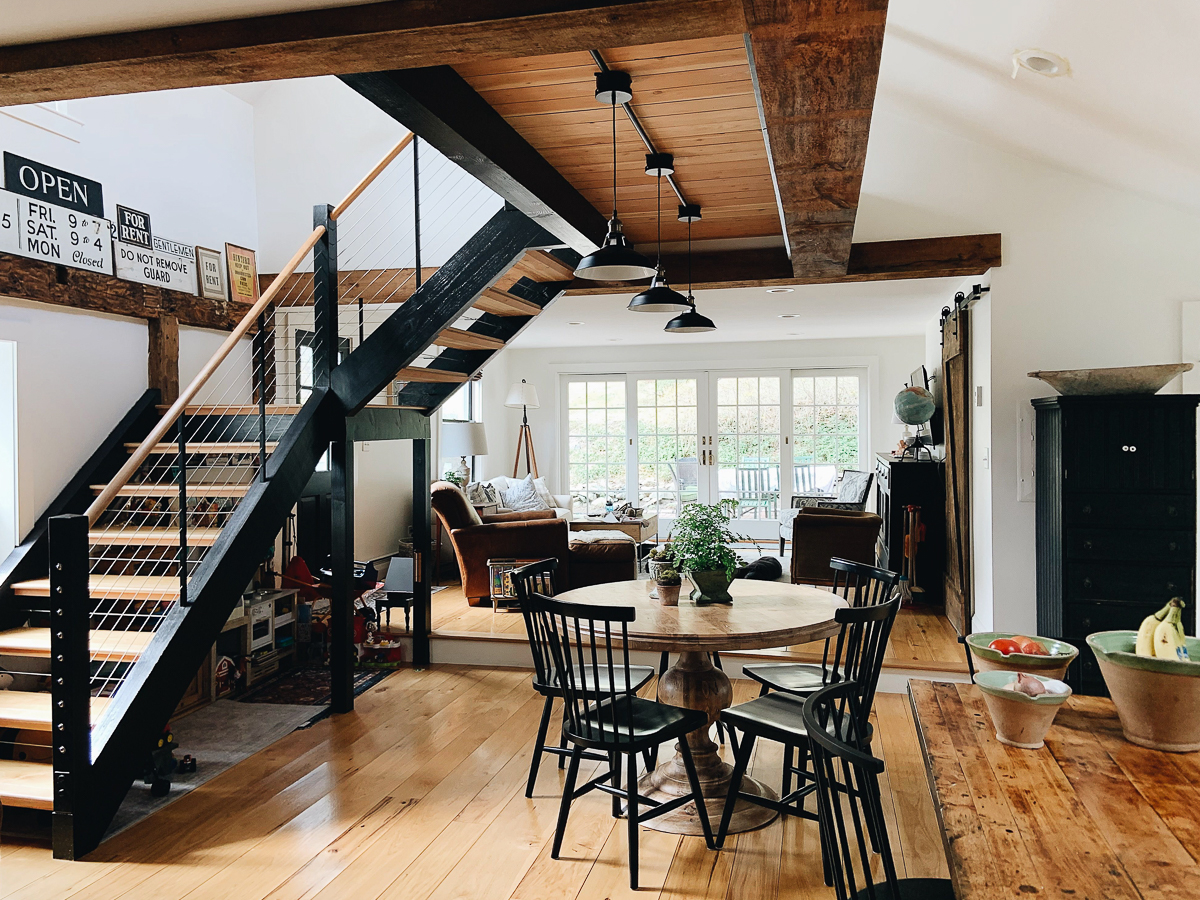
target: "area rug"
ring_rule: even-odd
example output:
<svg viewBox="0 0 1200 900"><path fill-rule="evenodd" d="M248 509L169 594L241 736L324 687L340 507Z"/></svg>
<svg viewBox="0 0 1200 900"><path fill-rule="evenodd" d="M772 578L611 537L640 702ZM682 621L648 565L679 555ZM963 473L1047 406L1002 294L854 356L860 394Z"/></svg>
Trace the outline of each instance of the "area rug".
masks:
<svg viewBox="0 0 1200 900"><path fill-rule="evenodd" d="M323 706L330 703L332 694L329 666L322 663L307 663L295 667L253 689L238 699L239 703ZM354 695L357 696L377 683L390 674L390 670L357 670L354 674Z"/></svg>
<svg viewBox="0 0 1200 900"><path fill-rule="evenodd" d="M174 754L177 760L189 754L197 761L196 772L184 774L174 773L169 793L163 797L152 797L150 786L139 780L133 784L109 827L106 837L110 837L133 825L219 774L269 746L293 731L306 725L313 719L314 710L311 705L246 706L223 698L188 715L172 720L171 727L179 747Z"/></svg>

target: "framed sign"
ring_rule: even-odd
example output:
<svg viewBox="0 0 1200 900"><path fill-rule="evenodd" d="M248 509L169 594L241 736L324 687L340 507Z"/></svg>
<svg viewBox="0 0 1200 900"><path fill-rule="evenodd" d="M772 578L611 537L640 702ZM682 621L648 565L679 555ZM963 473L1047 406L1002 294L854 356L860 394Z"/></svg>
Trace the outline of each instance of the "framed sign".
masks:
<svg viewBox="0 0 1200 900"><path fill-rule="evenodd" d="M3 152L3 164L6 189L34 200L68 209L88 216L93 219L103 219L104 211L102 187L99 182L5 151Z"/></svg>
<svg viewBox="0 0 1200 900"><path fill-rule="evenodd" d="M112 224L109 220L75 212L70 209L32 199L26 196L0 191L0 250L25 257L106 274L113 274L113 255L111 242Z"/></svg>
<svg viewBox="0 0 1200 900"><path fill-rule="evenodd" d="M199 281L199 295L206 299L222 301L226 300L224 282L221 276L220 253L215 250L198 246L195 248L197 273Z"/></svg>
<svg viewBox="0 0 1200 900"><path fill-rule="evenodd" d="M197 294L197 277L194 247L148 233L150 244L149 250L137 243L128 243L121 240L114 242L115 267L117 277L140 283L158 286L190 294ZM118 230L118 234L129 233L123 228Z"/></svg>
<svg viewBox="0 0 1200 900"><path fill-rule="evenodd" d="M225 243L226 263L231 301L253 304L259 297L258 280L255 251Z"/></svg>
<svg viewBox="0 0 1200 900"><path fill-rule="evenodd" d="M139 247L149 250L153 249L151 224L148 214L117 204L116 208L117 240L122 243Z"/></svg>

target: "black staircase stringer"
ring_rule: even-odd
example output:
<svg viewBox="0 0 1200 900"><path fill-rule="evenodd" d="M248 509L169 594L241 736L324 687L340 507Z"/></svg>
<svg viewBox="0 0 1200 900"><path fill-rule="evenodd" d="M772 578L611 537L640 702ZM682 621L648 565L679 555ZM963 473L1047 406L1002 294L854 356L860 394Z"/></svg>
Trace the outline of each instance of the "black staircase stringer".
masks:
<svg viewBox="0 0 1200 900"><path fill-rule="evenodd" d="M397 310L380 324L332 374L331 385L349 415L355 414L394 380L397 372L410 365L431 345L438 334L453 323L529 249L559 245L560 241L523 213L513 208L505 208L495 214Z"/></svg>
<svg viewBox="0 0 1200 900"><path fill-rule="evenodd" d="M140 442L160 419L155 407L160 401L160 392L155 388L144 392L85 463L39 517L28 535L0 564L0 629L14 627L22 623L25 617L24 603L11 592L12 585L21 581L44 578L48 569L47 528L50 516L83 513L95 498L90 485L108 482L128 459L125 443Z"/></svg>
<svg viewBox="0 0 1200 900"><path fill-rule="evenodd" d="M267 462L267 480L253 483L189 582L190 607L175 606L166 616L144 654L138 659L92 734L91 804L77 826L76 859L96 847L134 779L144 771L146 756L205 657L258 564L267 556L274 539L341 425L343 410L328 388L318 386L293 421Z"/></svg>

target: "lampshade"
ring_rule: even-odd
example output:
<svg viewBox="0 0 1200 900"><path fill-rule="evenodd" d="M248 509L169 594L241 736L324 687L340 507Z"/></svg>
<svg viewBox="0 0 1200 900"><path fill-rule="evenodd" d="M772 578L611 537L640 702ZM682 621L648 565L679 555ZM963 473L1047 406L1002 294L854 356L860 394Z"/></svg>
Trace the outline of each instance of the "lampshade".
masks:
<svg viewBox="0 0 1200 900"><path fill-rule="evenodd" d="M643 255L636 250L623 233L620 221L614 216L609 223L609 229L602 246L581 260L575 271L576 277L604 281L632 281L652 277L655 273L655 266Z"/></svg>
<svg viewBox="0 0 1200 900"><path fill-rule="evenodd" d="M484 423L451 421L442 423L440 432L441 438L440 454L445 458L487 455L488 451L485 427Z"/></svg>
<svg viewBox="0 0 1200 900"><path fill-rule="evenodd" d="M646 312L676 313L689 311L691 307L684 296L670 287L667 281L663 270L659 269L648 288L632 298L627 308L631 311Z"/></svg>
<svg viewBox="0 0 1200 900"><path fill-rule="evenodd" d="M695 311L694 300L690 305L688 311L682 313L669 321L664 328L665 332L677 334L698 333L716 330L716 324L711 320Z"/></svg>
<svg viewBox="0 0 1200 900"><path fill-rule="evenodd" d="M535 387L523 379L511 386L505 402L505 407L519 409L525 407L535 409L541 407Z"/></svg>

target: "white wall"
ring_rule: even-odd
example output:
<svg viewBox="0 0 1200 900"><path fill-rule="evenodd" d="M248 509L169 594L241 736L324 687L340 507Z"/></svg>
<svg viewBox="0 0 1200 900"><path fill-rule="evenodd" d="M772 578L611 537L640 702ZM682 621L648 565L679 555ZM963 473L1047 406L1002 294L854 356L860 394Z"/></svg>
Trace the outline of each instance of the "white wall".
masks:
<svg viewBox="0 0 1200 900"><path fill-rule="evenodd" d="M507 350L500 355L506 361L508 381L526 379L537 388L542 407L528 411L541 471L556 494L567 490L563 481L559 413L559 376L563 373L625 372L645 370L664 365L679 369L699 370L729 368L870 366L871 373L868 385L869 453L893 450L903 429L892 423L892 399L924 357L926 340L919 335L900 337L830 340L806 340L708 344L689 343L686 338L667 337L655 345L586 348ZM510 467L520 421L520 411L502 409L502 398L497 407L487 407L504 417L506 465ZM630 313L631 327L640 323L637 314ZM489 448L493 438L489 428Z"/></svg>
<svg viewBox="0 0 1200 900"><path fill-rule="evenodd" d="M1031 398L1053 393L1045 384L1025 377L1031 370L1160 363L1180 360L1181 303L1198 298L1192 263L1200 238L1200 218L1163 203L948 133L921 112L880 109L874 117L855 236L856 241L925 237L930 235L1002 231L1004 265L992 272L991 317L992 354L990 391L993 616L996 629L1027 631L1036 627L1034 504L1018 500L1019 463L1018 416Z"/></svg>
<svg viewBox="0 0 1200 900"><path fill-rule="evenodd" d="M0 554L5 553L18 544L17 499L17 432L16 409L16 344L11 341L0 341Z"/></svg>
<svg viewBox="0 0 1200 900"><path fill-rule="evenodd" d="M971 482L972 576L974 602L973 631L993 631L994 611L993 578L991 549L993 538L991 456L992 452L991 301L990 295L986 294L972 308L970 313L971 373L973 388L971 403Z"/></svg>

